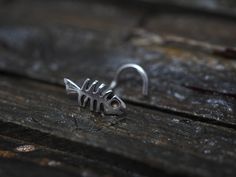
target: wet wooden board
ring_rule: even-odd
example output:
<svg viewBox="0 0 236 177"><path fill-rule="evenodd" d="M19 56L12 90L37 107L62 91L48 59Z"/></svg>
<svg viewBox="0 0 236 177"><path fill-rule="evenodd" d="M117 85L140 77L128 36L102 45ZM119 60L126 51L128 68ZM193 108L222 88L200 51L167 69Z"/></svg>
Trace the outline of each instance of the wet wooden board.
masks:
<svg viewBox="0 0 236 177"><path fill-rule="evenodd" d="M19 78L1 77L0 105L0 120L3 122L10 122L49 134L54 136L63 138L75 142L101 149L107 153L118 154L125 158L137 161L145 166L149 166L155 169L156 173L163 170L169 174L181 174L203 176L232 176L235 172L235 143L236 134L234 130L210 125L174 115L150 110L143 108L142 110L138 107L128 104L127 114L122 117L117 117L107 116L103 117L92 113L86 109L79 108L76 103L76 98L70 99L65 93L63 88L55 86ZM104 158L102 153L102 157L96 156L99 158Z"/></svg>

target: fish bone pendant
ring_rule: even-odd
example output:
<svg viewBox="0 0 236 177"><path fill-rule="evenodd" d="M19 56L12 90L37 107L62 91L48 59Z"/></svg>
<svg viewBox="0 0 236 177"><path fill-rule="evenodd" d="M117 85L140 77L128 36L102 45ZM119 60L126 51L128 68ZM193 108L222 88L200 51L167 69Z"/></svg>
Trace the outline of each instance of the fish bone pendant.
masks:
<svg viewBox="0 0 236 177"><path fill-rule="evenodd" d="M78 94L78 102L79 106L84 107L89 106L91 111L99 112L101 113L113 115L121 115L125 110L126 106L124 102L116 95L114 94L112 90L108 88L105 84L101 83L100 85L96 79L95 81L91 83L90 79L87 78L84 82L81 88L76 84L70 80L66 78L64 78L64 82L66 87L66 92L69 94L74 94L72 93Z"/></svg>

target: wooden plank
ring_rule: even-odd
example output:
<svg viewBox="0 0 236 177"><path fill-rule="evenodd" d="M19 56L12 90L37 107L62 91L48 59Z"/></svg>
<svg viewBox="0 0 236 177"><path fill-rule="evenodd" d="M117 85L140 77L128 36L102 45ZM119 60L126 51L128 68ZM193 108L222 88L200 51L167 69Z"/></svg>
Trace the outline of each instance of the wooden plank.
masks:
<svg viewBox="0 0 236 177"><path fill-rule="evenodd" d="M0 158L0 163L1 175L4 176L12 177L23 176L29 177L34 176L38 177L43 176L52 176L54 175L60 177L65 177L69 175L70 176L74 177L79 175L79 173L66 172L60 169L55 169L47 167L40 166L33 163L23 161L15 159L4 159Z"/></svg>
<svg viewBox="0 0 236 177"><path fill-rule="evenodd" d="M172 7L174 6L180 8L185 8L193 10L194 9L202 11L211 12L221 13L225 15L226 14L231 15L231 16L236 14L236 6L235 1L231 0L226 0L222 1L216 0L200 0L202 1L196 0L187 1L185 0L135 0L133 1L139 2L143 2L147 4L149 4L153 6L157 5L157 8L161 6L168 6ZM131 1L133 0L129 0Z"/></svg>
<svg viewBox="0 0 236 177"><path fill-rule="evenodd" d="M38 162L44 161L43 165L47 165L47 160L46 163L43 157L45 154L48 160L56 161L57 162L61 162L61 166L57 167L63 169L68 169L73 171L76 167L78 172L83 174L89 172L100 176L104 175L117 176L133 176L142 177L144 173L146 177L147 176L154 176L158 175L165 176L169 176L162 170L157 171L151 167L133 160L125 158L116 154L113 154L97 147L88 146L84 143L80 143L63 138L59 138L58 136L53 136L36 130L12 123L0 121L0 132L4 139L4 143L7 143L7 145L3 147L3 151L2 155L5 156L11 152L8 151L12 150L12 145L9 145L6 141L10 142L14 141L15 144L21 142L21 144L17 146L14 146L14 148L18 148L22 145L34 145L35 149L32 155L28 158L24 157L25 153L21 156L17 156L19 160L29 161L42 165ZM38 153L36 151L40 149L44 149Z"/></svg>
<svg viewBox="0 0 236 177"><path fill-rule="evenodd" d="M164 171L166 175L222 176L235 176L235 163L236 154L235 147L236 143L235 141L236 135L235 130L207 124L195 121L185 118L144 108L134 106L128 104L127 114L122 117L105 116L103 117L92 113L87 109L81 109L77 106L76 99L69 99L62 87L58 87L51 85L28 80L21 78L7 77L1 76L0 91L0 120L3 122L10 122L36 130L77 143L78 148L83 144L90 147L101 149L107 153L116 154L122 157L136 161L138 168L140 168L140 164L154 168L154 172ZM105 158L102 154L97 153L97 158ZM130 167L123 160L125 166ZM114 157L113 163L117 163ZM145 174L149 170L142 172Z"/></svg>
<svg viewBox="0 0 236 177"><path fill-rule="evenodd" d="M104 161L102 162L95 158L92 159L82 153L78 155L59 150L61 146L53 146L57 148L55 149L49 148L48 145L52 144L52 142L59 140L54 138L47 135L30 130L11 124L3 124L2 122L0 123L1 129L1 133L7 134L11 136L15 133L16 137L12 138L7 136L0 135L0 167L2 176L30 176L35 174L41 176L49 176L53 175L58 176L84 176L88 175L92 177L105 176L138 176L142 176L135 173L127 172L114 166L112 166ZM35 142L39 137L42 138L40 142L41 144L47 142L44 146L37 144L32 144L32 141ZM31 139L30 140L31 142L19 140L19 139L24 139L27 137L27 133L30 134ZM25 136L19 136L20 131ZM54 143L54 145L58 145L58 142ZM29 168L33 169L35 170L29 170ZM60 140L61 142L64 140Z"/></svg>
<svg viewBox="0 0 236 177"><path fill-rule="evenodd" d="M236 36L235 32L236 30L236 26L235 19L226 18L220 17L215 16L217 15L208 15L199 13L197 14L191 11L186 13L180 12L172 12L154 13L147 18L145 22L144 28L149 31L154 32L162 36L176 36L194 40L198 41L202 41L214 45L219 45L227 47L235 47L235 42Z"/></svg>
<svg viewBox="0 0 236 177"><path fill-rule="evenodd" d="M217 122L221 124L227 124L227 126L234 127L236 122L235 117L235 96L236 90L235 71L235 61L231 60L222 60L222 58L213 57L204 53L158 46L153 45L141 46L134 37L131 43L122 47L118 47L114 45L107 46L99 45L101 38L95 38L91 40L83 36L89 31L72 30L65 28L49 29L45 30L41 28L25 27L8 27L0 29L0 38L7 48L1 47L1 62L0 67L1 71L10 72L53 83L62 84L64 76L75 80L79 79L80 83L87 77L99 80L108 84L113 78L116 69L123 64L128 63L137 63L144 67L147 71L150 79L150 96L146 98L141 97L141 84L138 76L124 74L123 83L117 91L127 100L145 105L176 112L190 115L204 121ZM67 31L69 30L74 41L68 40ZM7 38L13 34L19 38ZM55 39L49 42L50 38ZM74 49L74 44L78 44ZM20 34L24 31L24 35ZM132 78L133 82L129 82Z"/></svg>
<svg viewBox="0 0 236 177"><path fill-rule="evenodd" d="M140 94L140 86L135 84L139 83L138 76L128 75L124 80L123 89L117 90L126 100L152 107L182 114L186 114L195 119L235 128L236 121L235 116L235 107L236 83L235 76L236 66L235 61L212 55L196 47L192 48L187 41L176 45L171 44L167 46L157 39L166 40L164 32L168 28L167 34L185 38L190 37L194 40L204 39L195 32L189 36L180 36L194 30L191 20L195 22L206 40L217 39L220 45L228 41L231 45L230 35L226 37L222 31L227 30L232 31L236 28L233 22L221 20L224 28L217 24L219 18L208 17L202 21L200 16L177 15L181 25L174 25L172 29L170 24L174 24L174 14L167 15L163 14L159 16L143 19L148 24L140 26L147 31L137 35L135 26L139 24L144 10L138 15L139 8L122 8L118 6L94 3L61 2L54 6L54 3L32 2L26 5L21 2L14 2L1 9L0 48L0 71L5 72L10 72L53 83L62 84L62 78L67 77L81 82L87 77L109 83L113 78L116 69L124 63L138 63L146 69L150 78L150 96L144 99ZM211 33L210 28L205 27L209 22L221 30ZM45 14L51 17L47 18L39 14ZM33 14L24 18L26 13ZM89 7L93 10L87 13ZM150 30L155 35L149 35ZM129 35L129 40L125 41ZM133 82L129 82L132 78Z"/></svg>
<svg viewBox="0 0 236 177"><path fill-rule="evenodd" d="M84 34L84 38L88 38L88 40L92 41L97 38L104 42L104 44L109 45L112 43L117 43L124 40L132 27L136 25L141 17L146 11L138 8L134 9L129 9L123 5L117 6L107 3L103 3L95 2L91 3L82 1L60 1L55 3L55 1L26 1L14 1L8 4L4 5L0 7L0 25L24 25L29 26L34 25L39 26L37 25L43 26L45 30L51 27L58 27L62 26L70 28L72 31L68 31L62 35L67 35L68 40L74 40L75 36L71 37L77 29L86 31L87 29L89 34ZM93 31L93 33L89 33L89 29ZM76 48L78 44L76 42L74 48ZM24 37L24 31L21 37Z"/></svg>
<svg viewBox="0 0 236 177"><path fill-rule="evenodd" d="M109 4L124 4L128 5L129 4L132 6L143 6L150 7L161 10L162 10L164 6L165 9L178 8L185 9L198 10L202 12L205 11L205 12L218 13L225 15L229 15L231 16L236 14L236 5L234 0L226 0L222 1L216 0L193 0L189 1L183 0L127 0L123 0L119 1L115 0L86 0L88 2L97 2ZM3 5L8 5L13 3L15 2L2 0L0 2ZM31 0L17 0L23 2L30 3L33 1ZM55 1L53 0L49 1L41 0L41 2L50 2L54 3ZM72 2L80 2L85 0L80 0L75 1L69 0Z"/></svg>
<svg viewBox="0 0 236 177"><path fill-rule="evenodd" d="M214 51L223 49L228 47L222 46L186 38L181 36L177 36L161 35L157 32L155 33L151 33L147 31L144 30L140 31L136 31L136 35L131 39L132 44L142 51L138 53L138 56L144 59L149 60L154 60L148 62L160 62L159 59L165 60L160 63L166 71L166 80L169 80L177 84L184 85L190 88L198 88L199 90L216 92L227 95L235 96L236 91L235 88L235 84L236 82L233 76L235 73L236 63L233 59L231 60L224 58L212 55ZM222 42L228 39L221 38ZM160 71L162 76L164 71ZM163 68L154 68L159 70ZM169 66L172 69L168 69ZM163 57L157 56L159 55Z"/></svg>

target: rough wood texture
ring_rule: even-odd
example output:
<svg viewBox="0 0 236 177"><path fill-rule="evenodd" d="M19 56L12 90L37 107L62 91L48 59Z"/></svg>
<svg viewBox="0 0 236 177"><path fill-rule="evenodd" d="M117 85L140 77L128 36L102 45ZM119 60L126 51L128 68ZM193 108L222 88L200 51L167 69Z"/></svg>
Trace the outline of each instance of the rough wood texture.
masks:
<svg viewBox="0 0 236 177"><path fill-rule="evenodd" d="M134 0L134 1L147 3L153 6L156 5L157 7L161 5L170 6L175 6L183 8L184 7L193 10L193 9L197 9L201 11L211 12L215 12L224 14L235 15L236 13L236 5L235 1L231 0L222 0L224 1L216 0Z"/></svg>
<svg viewBox="0 0 236 177"><path fill-rule="evenodd" d="M52 139L50 136L14 125L0 122L1 130L1 134L7 134L11 136L15 134L15 138L10 138L6 136L0 136L0 162L1 176L36 176L34 175L41 176L89 176L93 177L104 176L124 176L133 175L140 176L135 173L127 172L115 167L97 160L94 157L93 159L83 156L84 154L77 155L60 150L61 146L55 146L55 145L59 143L55 143L56 139ZM25 139L30 133L34 135L30 135L31 138L26 141L19 140L20 136L20 131ZM37 139L46 146L42 146L37 144L32 144L32 139L35 143ZM54 149L48 147L51 142L54 142ZM58 139L57 140L61 141L63 140ZM19 175L19 171L21 172Z"/></svg>
<svg viewBox="0 0 236 177"><path fill-rule="evenodd" d="M221 2L215 1L214 13L205 13L210 1L200 1L198 5L189 2L172 0L167 2L157 0L141 3L135 0L124 3L120 2L113 3L106 1L65 1L14 1L7 3L3 1L0 8L0 159L0 170L3 176L31 176L35 175L27 170L27 166L39 172L38 175L71 176L196 176L204 177L219 176L236 176L236 144L236 52L234 44L236 27L234 13L234 6L229 7L226 1L224 6L220 7ZM97 79L109 84L113 78L116 68L127 63L138 63L146 69L150 78L150 94L147 98L141 95L140 78L132 73L124 73L116 92L121 95L127 103L127 114L121 117L103 116L92 113L87 109L81 109L77 106L76 97L67 97L62 83L64 76L82 83L85 78ZM15 148L27 144L33 144L37 150L25 153L18 153ZM197 9L204 7L204 13ZM12 167L16 169L16 173L11 172ZM22 174L17 173L22 168ZM157 8L156 3L162 5Z"/></svg>
<svg viewBox="0 0 236 177"><path fill-rule="evenodd" d="M190 120L186 118L142 108L142 110L138 107L128 104L127 116L121 117L102 117L92 113L88 110L78 108L75 99L69 99L65 94L64 89L49 85L17 78L1 77L0 93L1 101L0 111L2 116L0 116L1 121L10 122L73 141L102 149L110 153L119 154L125 157L150 166L157 169L164 169L171 174L184 174L202 176L233 176L235 165L235 141L236 135L235 131L217 126L213 126L203 123Z"/></svg>
<svg viewBox="0 0 236 177"><path fill-rule="evenodd" d="M81 13L71 13L70 19L82 19L80 23L72 22L78 26L71 26L68 22L67 12L64 8L63 3L56 8L48 3L46 8L42 8L46 5L41 3L40 9L37 5L37 13L28 19L24 19L19 16L9 14L12 5L5 9L3 14L8 14L8 21L4 18L0 29L1 53L1 57L0 67L2 71L12 72L53 83L62 84L63 77L68 77L81 82L88 77L109 83L113 78L115 70L124 63L138 63L146 69L150 78L150 97L144 99L140 93L140 86L134 85L138 83L137 78L135 82L125 82L122 86L120 92L126 100L169 111L173 111L191 116L196 119L216 123L235 128L236 82L234 75L236 74L236 61L227 59L212 54L214 50L219 48L217 42L211 41L212 36L216 36L217 40L221 45L230 38L220 31L213 31L209 37L209 30L205 27L208 22L217 24L217 19L212 17L207 18L203 21L199 20L195 20L195 24L200 30L201 36L206 36L199 39L198 30L193 31L193 25L189 24L191 20L186 20L187 17L183 18L184 24L180 21L179 26L175 24L171 31L171 26L163 22L163 20L156 20L150 17L144 21L148 24L137 27L133 23L139 24L140 19L132 14L133 20L128 13L135 14L136 10L134 9L129 12L123 13L124 9L119 11L123 16L118 15L119 8L112 7L116 9L111 18L126 19L125 21L119 20L108 28L106 24L110 24L112 21L100 20L106 18L103 16L97 17L95 12L91 14ZM232 32L236 27L234 22L229 20L228 25L224 25L224 28ZM50 19L45 19L37 14L46 14L50 13ZM31 9L34 5L27 5L30 7L25 7L19 12ZM125 26L122 32L117 30L118 26ZM190 36L180 36L191 30ZM42 26L53 22L56 24L46 27ZM85 5L77 7L83 12ZM205 44L196 40L210 41ZM133 76L127 75L126 80L130 80ZM17 21L18 25L8 25ZM169 21L168 17L158 16ZM98 22L94 26L94 17ZM63 27L55 26L57 24L63 25ZM110 38L115 35L119 38ZM126 37L121 37L124 32ZM189 42L188 37L193 37ZM179 15L181 19L185 15ZM73 6L70 2L68 7ZM98 26L104 28L99 30ZM190 16L189 19L196 19ZM98 5L94 5L95 10ZM62 13L58 16L58 11ZM169 22L173 23L174 19ZM230 36L234 37L234 33Z"/></svg>

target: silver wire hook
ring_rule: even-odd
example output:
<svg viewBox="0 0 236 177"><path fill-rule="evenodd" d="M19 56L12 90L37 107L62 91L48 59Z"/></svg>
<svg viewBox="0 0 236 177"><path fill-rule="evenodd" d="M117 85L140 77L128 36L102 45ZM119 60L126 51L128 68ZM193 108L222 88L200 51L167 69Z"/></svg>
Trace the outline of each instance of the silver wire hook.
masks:
<svg viewBox="0 0 236 177"><path fill-rule="evenodd" d="M118 78L122 71L123 71L128 68L133 68L139 73L142 78L143 83L142 90L143 95L148 95L148 77L146 73L142 67L136 64L126 64L124 65L123 65L119 68L118 69L116 73L114 78L109 87L109 89L113 89L112 90L116 87L118 82Z"/></svg>

